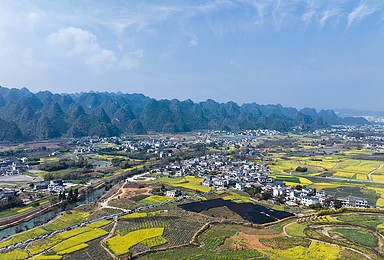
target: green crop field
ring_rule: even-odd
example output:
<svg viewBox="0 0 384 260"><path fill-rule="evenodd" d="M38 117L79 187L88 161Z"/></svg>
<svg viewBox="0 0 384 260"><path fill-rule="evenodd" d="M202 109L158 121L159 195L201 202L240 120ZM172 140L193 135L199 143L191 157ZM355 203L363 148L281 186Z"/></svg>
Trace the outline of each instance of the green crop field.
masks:
<svg viewBox="0 0 384 260"><path fill-rule="evenodd" d="M259 239L261 243L274 249L281 249L283 250L291 248L297 246L307 247L310 243L310 241L306 239L297 238L285 237L282 236L280 237L264 238L262 237Z"/></svg>
<svg viewBox="0 0 384 260"><path fill-rule="evenodd" d="M54 231L63 229L72 226L85 222L89 214L81 213L83 212L74 211L70 211L63 215L62 215L56 220L52 223L43 226L43 228L49 231Z"/></svg>
<svg viewBox="0 0 384 260"><path fill-rule="evenodd" d="M226 237L214 237L216 238L206 237L208 238L203 238L202 241L204 243L204 247L211 250L216 250L218 246L222 244L224 242L225 238Z"/></svg>
<svg viewBox="0 0 384 260"><path fill-rule="evenodd" d="M332 230L333 233L338 234L346 238L351 241L361 244L369 246L375 246L376 242L375 241L375 236L369 232L367 231L360 230L351 228L336 228Z"/></svg>
<svg viewBox="0 0 384 260"><path fill-rule="evenodd" d="M168 183L173 186L176 187L181 187L193 190L199 190L197 191L207 192L211 190L209 187L202 186L201 183L203 180L203 178L199 178L194 176L187 176L183 177L171 178L164 177L160 178L153 182L161 182Z"/></svg>
<svg viewBox="0 0 384 260"><path fill-rule="evenodd" d="M297 237L306 237L305 233L304 235L304 231L306 227L306 226L301 224L295 223L289 224L291 225L286 226L286 231L288 234L289 235Z"/></svg>

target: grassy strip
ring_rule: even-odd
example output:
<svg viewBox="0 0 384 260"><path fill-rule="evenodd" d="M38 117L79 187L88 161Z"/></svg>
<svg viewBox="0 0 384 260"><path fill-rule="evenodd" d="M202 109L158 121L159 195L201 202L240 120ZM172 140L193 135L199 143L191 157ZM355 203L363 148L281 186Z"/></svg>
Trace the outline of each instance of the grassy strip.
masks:
<svg viewBox="0 0 384 260"><path fill-rule="evenodd" d="M59 255L48 255L50 256L44 255L38 255L40 256L36 256L30 259L37 260L58 260L62 259L63 256Z"/></svg>
<svg viewBox="0 0 384 260"><path fill-rule="evenodd" d="M113 221L105 220L101 220L103 221L94 222L96 223L92 223L88 225L87 226L87 227L92 228L99 228L106 225L110 224Z"/></svg>
<svg viewBox="0 0 384 260"><path fill-rule="evenodd" d="M69 248L65 250L63 250L57 253L58 255L62 255L71 253L85 248L89 246L88 245L84 243L77 245L73 247Z"/></svg>
<svg viewBox="0 0 384 260"><path fill-rule="evenodd" d="M320 211L315 215L319 216L330 215L342 213L347 212L357 212L376 213L383 213L384 215L384 209L372 208L362 209L364 208L341 208L337 210L327 209L329 210L322 210Z"/></svg>

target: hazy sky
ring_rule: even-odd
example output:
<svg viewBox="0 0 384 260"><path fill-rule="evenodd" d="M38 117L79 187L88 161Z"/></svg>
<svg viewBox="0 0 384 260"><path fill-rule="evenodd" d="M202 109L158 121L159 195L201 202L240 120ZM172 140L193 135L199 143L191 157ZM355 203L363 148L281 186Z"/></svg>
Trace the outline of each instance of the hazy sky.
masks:
<svg viewBox="0 0 384 260"><path fill-rule="evenodd" d="M211 98L218 101L255 102L262 104L279 103L285 106L327 108L341 107L384 111L384 1L322 0L241 0L175 1L87 0L80 1L0 0L0 85L8 87L27 87L32 91L49 90L53 92L106 91L138 92L155 98L204 100Z"/></svg>

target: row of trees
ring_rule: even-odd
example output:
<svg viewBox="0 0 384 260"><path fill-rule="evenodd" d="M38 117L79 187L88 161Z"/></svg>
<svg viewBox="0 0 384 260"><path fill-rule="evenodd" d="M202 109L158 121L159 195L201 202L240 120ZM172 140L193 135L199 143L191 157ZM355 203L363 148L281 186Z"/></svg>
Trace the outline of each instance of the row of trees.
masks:
<svg viewBox="0 0 384 260"><path fill-rule="evenodd" d="M73 191L72 188L71 188L66 196L65 192L61 193L61 191L58 196L58 200L61 201L65 201L69 203L75 203L82 199L80 197L80 195L78 189L79 188L75 188Z"/></svg>
<svg viewBox="0 0 384 260"><path fill-rule="evenodd" d="M66 169L71 168L85 168L89 169L93 167L87 160L81 159L77 161L73 160L61 160L52 162L48 162L43 164L41 164L37 167L41 170L46 171L57 171Z"/></svg>
<svg viewBox="0 0 384 260"><path fill-rule="evenodd" d="M22 200L19 197L15 196L13 197L9 197L5 200L0 200L0 211L6 210L11 208L24 206L24 204Z"/></svg>

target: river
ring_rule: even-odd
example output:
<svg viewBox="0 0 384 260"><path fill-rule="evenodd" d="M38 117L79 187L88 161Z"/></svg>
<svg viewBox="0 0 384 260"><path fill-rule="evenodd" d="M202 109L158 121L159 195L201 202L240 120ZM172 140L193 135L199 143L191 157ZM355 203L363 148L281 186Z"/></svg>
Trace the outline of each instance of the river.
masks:
<svg viewBox="0 0 384 260"><path fill-rule="evenodd" d="M61 209L56 209L58 210L52 210L33 218L29 220L13 226L0 230L0 240L1 240L7 237L23 231L29 230L42 224L47 222L55 217L58 213L62 211ZM74 208L80 205L87 204L96 200L101 197L105 189L104 187L93 191L93 193L86 196L85 200L80 201L75 204L68 205L65 210L69 210Z"/></svg>

